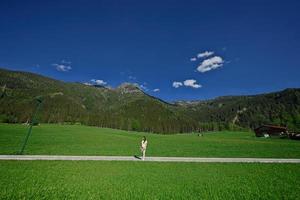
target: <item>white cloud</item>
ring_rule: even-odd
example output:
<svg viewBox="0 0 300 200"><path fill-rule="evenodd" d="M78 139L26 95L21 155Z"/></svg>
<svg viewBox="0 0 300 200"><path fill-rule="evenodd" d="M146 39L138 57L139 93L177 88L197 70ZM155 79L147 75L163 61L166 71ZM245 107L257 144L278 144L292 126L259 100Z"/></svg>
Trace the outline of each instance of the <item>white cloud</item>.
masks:
<svg viewBox="0 0 300 200"><path fill-rule="evenodd" d="M200 88L203 86L201 85L196 83L197 81L193 79L187 79L189 80L185 80L183 83L185 86L194 88L198 89L196 88Z"/></svg>
<svg viewBox="0 0 300 200"><path fill-rule="evenodd" d="M194 62L195 61L198 59L196 57L192 57L191 59L190 57L190 61Z"/></svg>
<svg viewBox="0 0 300 200"><path fill-rule="evenodd" d="M102 80L92 79L91 79L91 82L97 85L105 85L108 83Z"/></svg>
<svg viewBox="0 0 300 200"><path fill-rule="evenodd" d="M83 85L91 86L93 84L86 82L82 84L85 84Z"/></svg>
<svg viewBox="0 0 300 200"><path fill-rule="evenodd" d="M159 92L161 90L157 88L152 91L154 92Z"/></svg>
<svg viewBox="0 0 300 200"><path fill-rule="evenodd" d="M71 66L64 64L55 64L57 63L51 65L55 66L57 71L66 72L71 70L73 68Z"/></svg>
<svg viewBox="0 0 300 200"><path fill-rule="evenodd" d="M214 52L212 51L206 51L201 53L200 53L196 56L199 58L203 58L208 57L214 54Z"/></svg>
<svg viewBox="0 0 300 200"><path fill-rule="evenodd" d="M199 65L197 69L198 71L203 73L220 67L223 65L224 61L221 57L217 56L213 56L215 57L209 58L205 60Z"/></svg>
<svg viewBox="0 0 300 200"><path fill-rule="evenodd" d="M174 81L172 85L173 85L174 88L180 88L178 87L183 86L182 82L180 82Z"/></svg>
<svg viewBox="0 0 300 200"><path fill-rule="evenodd" d="M192 79L188 79L182 82L175 81L173 82L173 86L174 88L178 88L182 86L196 88L194 89L200 88L203 86L199 84L198 84L196 80Z"/></svg>
<svg viewBox="0 0 300 200"><path fill-rule="evenodd" d="M59 63L55 63L51 65L54 66L55 66L56 70L62 72L66 72L71 70L72 69L71 64L71 62L69 61L63 60Z"/></svg>
<svg viewBox="0 0 300 200"><path fill-rule="evenodd" d="M141 84L140 83L140 88L145 91L148 91L148 89L145 85Z"/></svg>

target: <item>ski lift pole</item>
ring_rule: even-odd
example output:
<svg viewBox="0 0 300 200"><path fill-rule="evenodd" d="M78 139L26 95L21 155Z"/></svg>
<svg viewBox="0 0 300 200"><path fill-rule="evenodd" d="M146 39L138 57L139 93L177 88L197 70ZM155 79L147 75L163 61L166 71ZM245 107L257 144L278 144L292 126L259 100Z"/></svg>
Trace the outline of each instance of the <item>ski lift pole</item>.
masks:
<svg viewBox="0 0 300 200"><path fill-rule="evenodd" d="M37 99L37 103L38 102L34 112L31 120L29 129L28 130L27 134L25 138L21 149L19 153L19 155L22 155L26 146L28 140L30 135L31 135L32 130L32 126L34 125L36 119L36 115L39 109L42 102L42 100L41 99Z"/></svg>

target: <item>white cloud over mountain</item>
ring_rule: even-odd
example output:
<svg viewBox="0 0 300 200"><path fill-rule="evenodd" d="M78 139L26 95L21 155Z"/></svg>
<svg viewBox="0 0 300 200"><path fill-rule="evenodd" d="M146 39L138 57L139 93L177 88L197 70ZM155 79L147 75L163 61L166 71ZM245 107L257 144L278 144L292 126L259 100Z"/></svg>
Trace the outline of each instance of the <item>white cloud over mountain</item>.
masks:
<svg viewBox="0 0 300 200"><path fill-rule="evenodd" d="M108 83L102 80L96 79L91 79L91 81L93 84L100 85L105 85Z"/></svg>
<svg viewBox="0 0 300 200"><path fill-rule="evenodd" d="M174 81L172 85L173 85L174 88L178 88L183 85L182 82Z"/></svg>
<svg viewBox="0 0 300 200"><path fill-rule="evenodd" d="M202 73L204 73L211 70L216 69L222 66L223 66L224 62L224 60L219 56L215 56L204 60L197 68L197 72L198 71Z"/></svg>
<svg viewBox="0 0 300 200"><path fill-rule="evenodd" d="M51 65L54 66L55 66L56 70L62 72L66 72L71 70L72 69L71 64L71 62L69 61L63 60L59 63L55 63Z"/></svg>
<svg viewBox="0 0 300 200"><path fill-rule="evenodd" d="M140 84L139 87L144 91L148 91L149 90L146 85L145 82L144 84Z"/></svg>
<svg viewBox="0 0 300 200"><path fill-rule="evenodd" d="M183 83L185 86L194 88L198 89L196 88L200 88L203 86L201 85L196 83L197 81L193 79L187 79L189 80L185 80Z"/></svg>
<svg viewBox="0 0 300 200"><path fill-rule="evenodd" d="M73 68L69 65L63 64L55 64L57 63L53 64L52 63L53 67L54 65L57 71L66 72L71 70Z"/></svg>
<svg viewBox="0 0 300 200"><path fill-rule="evenodd" d="M188 79L182 82L175 81L173 82L173 86L174 88L178 88L182 86L189 87L191 87L197 89L202 87L202 85L196 83L198 82L194 79Z"/></svg>

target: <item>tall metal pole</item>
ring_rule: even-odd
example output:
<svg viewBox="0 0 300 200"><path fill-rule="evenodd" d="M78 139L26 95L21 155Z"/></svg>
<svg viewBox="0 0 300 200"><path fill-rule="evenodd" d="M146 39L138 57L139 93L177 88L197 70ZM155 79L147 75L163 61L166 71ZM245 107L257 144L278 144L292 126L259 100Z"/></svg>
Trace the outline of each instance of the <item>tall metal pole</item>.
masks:
<svg viewBox="0 0 300 200"><path fill-rule="evenodd" d="M38 104L37 105L34 112L30 123L30 127L29 128L26 136L22 145L22 147L19 153L21 156L23 153L25 148L30 135L31 135L32 127L34 124L36 119L36 115L39 109L42 102L42 100L41 99L37 99Z"/></svg>

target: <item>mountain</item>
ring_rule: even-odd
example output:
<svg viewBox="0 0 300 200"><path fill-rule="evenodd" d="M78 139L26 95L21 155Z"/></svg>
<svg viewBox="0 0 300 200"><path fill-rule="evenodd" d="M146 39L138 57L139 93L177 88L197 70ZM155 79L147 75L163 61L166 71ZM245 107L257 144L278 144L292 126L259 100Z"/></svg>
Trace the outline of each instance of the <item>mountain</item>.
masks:
<svg viewBox="0 0 300 200"><path fill-rule="evenodd" d="M128 130L144 131L164 133L193 131L198 123L190 117L185 115L178 106L167 103L144 93L140 88L133 84L125 83L114 89L103 87L97 87L86 85L79 83L67 83L42 76L26 72L11 71L0 69L0 86L5 87L5 95L0 101L1 122L25 122L29 120L33 112L36 103L35 98L40 96L43 100L42 109L40 110L38 118L41 122L52 123L60 123L64 122L79 123L96 126L116 128Z"/></svg>
<svg viewBox="0 0 300 200"><path fill-rule="evenodd" d="M116 88L109 88L90 85L86 85L81 83L69 83L56 80L36 74L26 72L22 72L0 69L0 103L0 122L21 123L29 121L35 108L37 103L36 98L41 98L43 101L41 108L38 113L38 118L40 122L51 123L78 123L95 126L116 128L120 129L129 130L163 133L190 132L195 131L208 130L239 129L244 128L249 129L265 123L271 124L286 125L294 130L300 130L300 89L289 89L279 92L249 96L234 96L220 97L212 100L200 101L183 101L171 103L166 102L147 94L134 84L125 83Z"/></svg>
<svg viewBox="0 0 300 200"><path fill-rule="evenodd" d="M242 127L247 127L253 129L263 124L270 124L286 126L291 130L298 131L300 130L300 89L287 89L282 91L265 94L246 96L232 96L220 97L212 100L187 102L178 102L175 104L184 106L189 114L194 119L203 123L222 122L226 130L230 124L235 124Z"/></svg>

